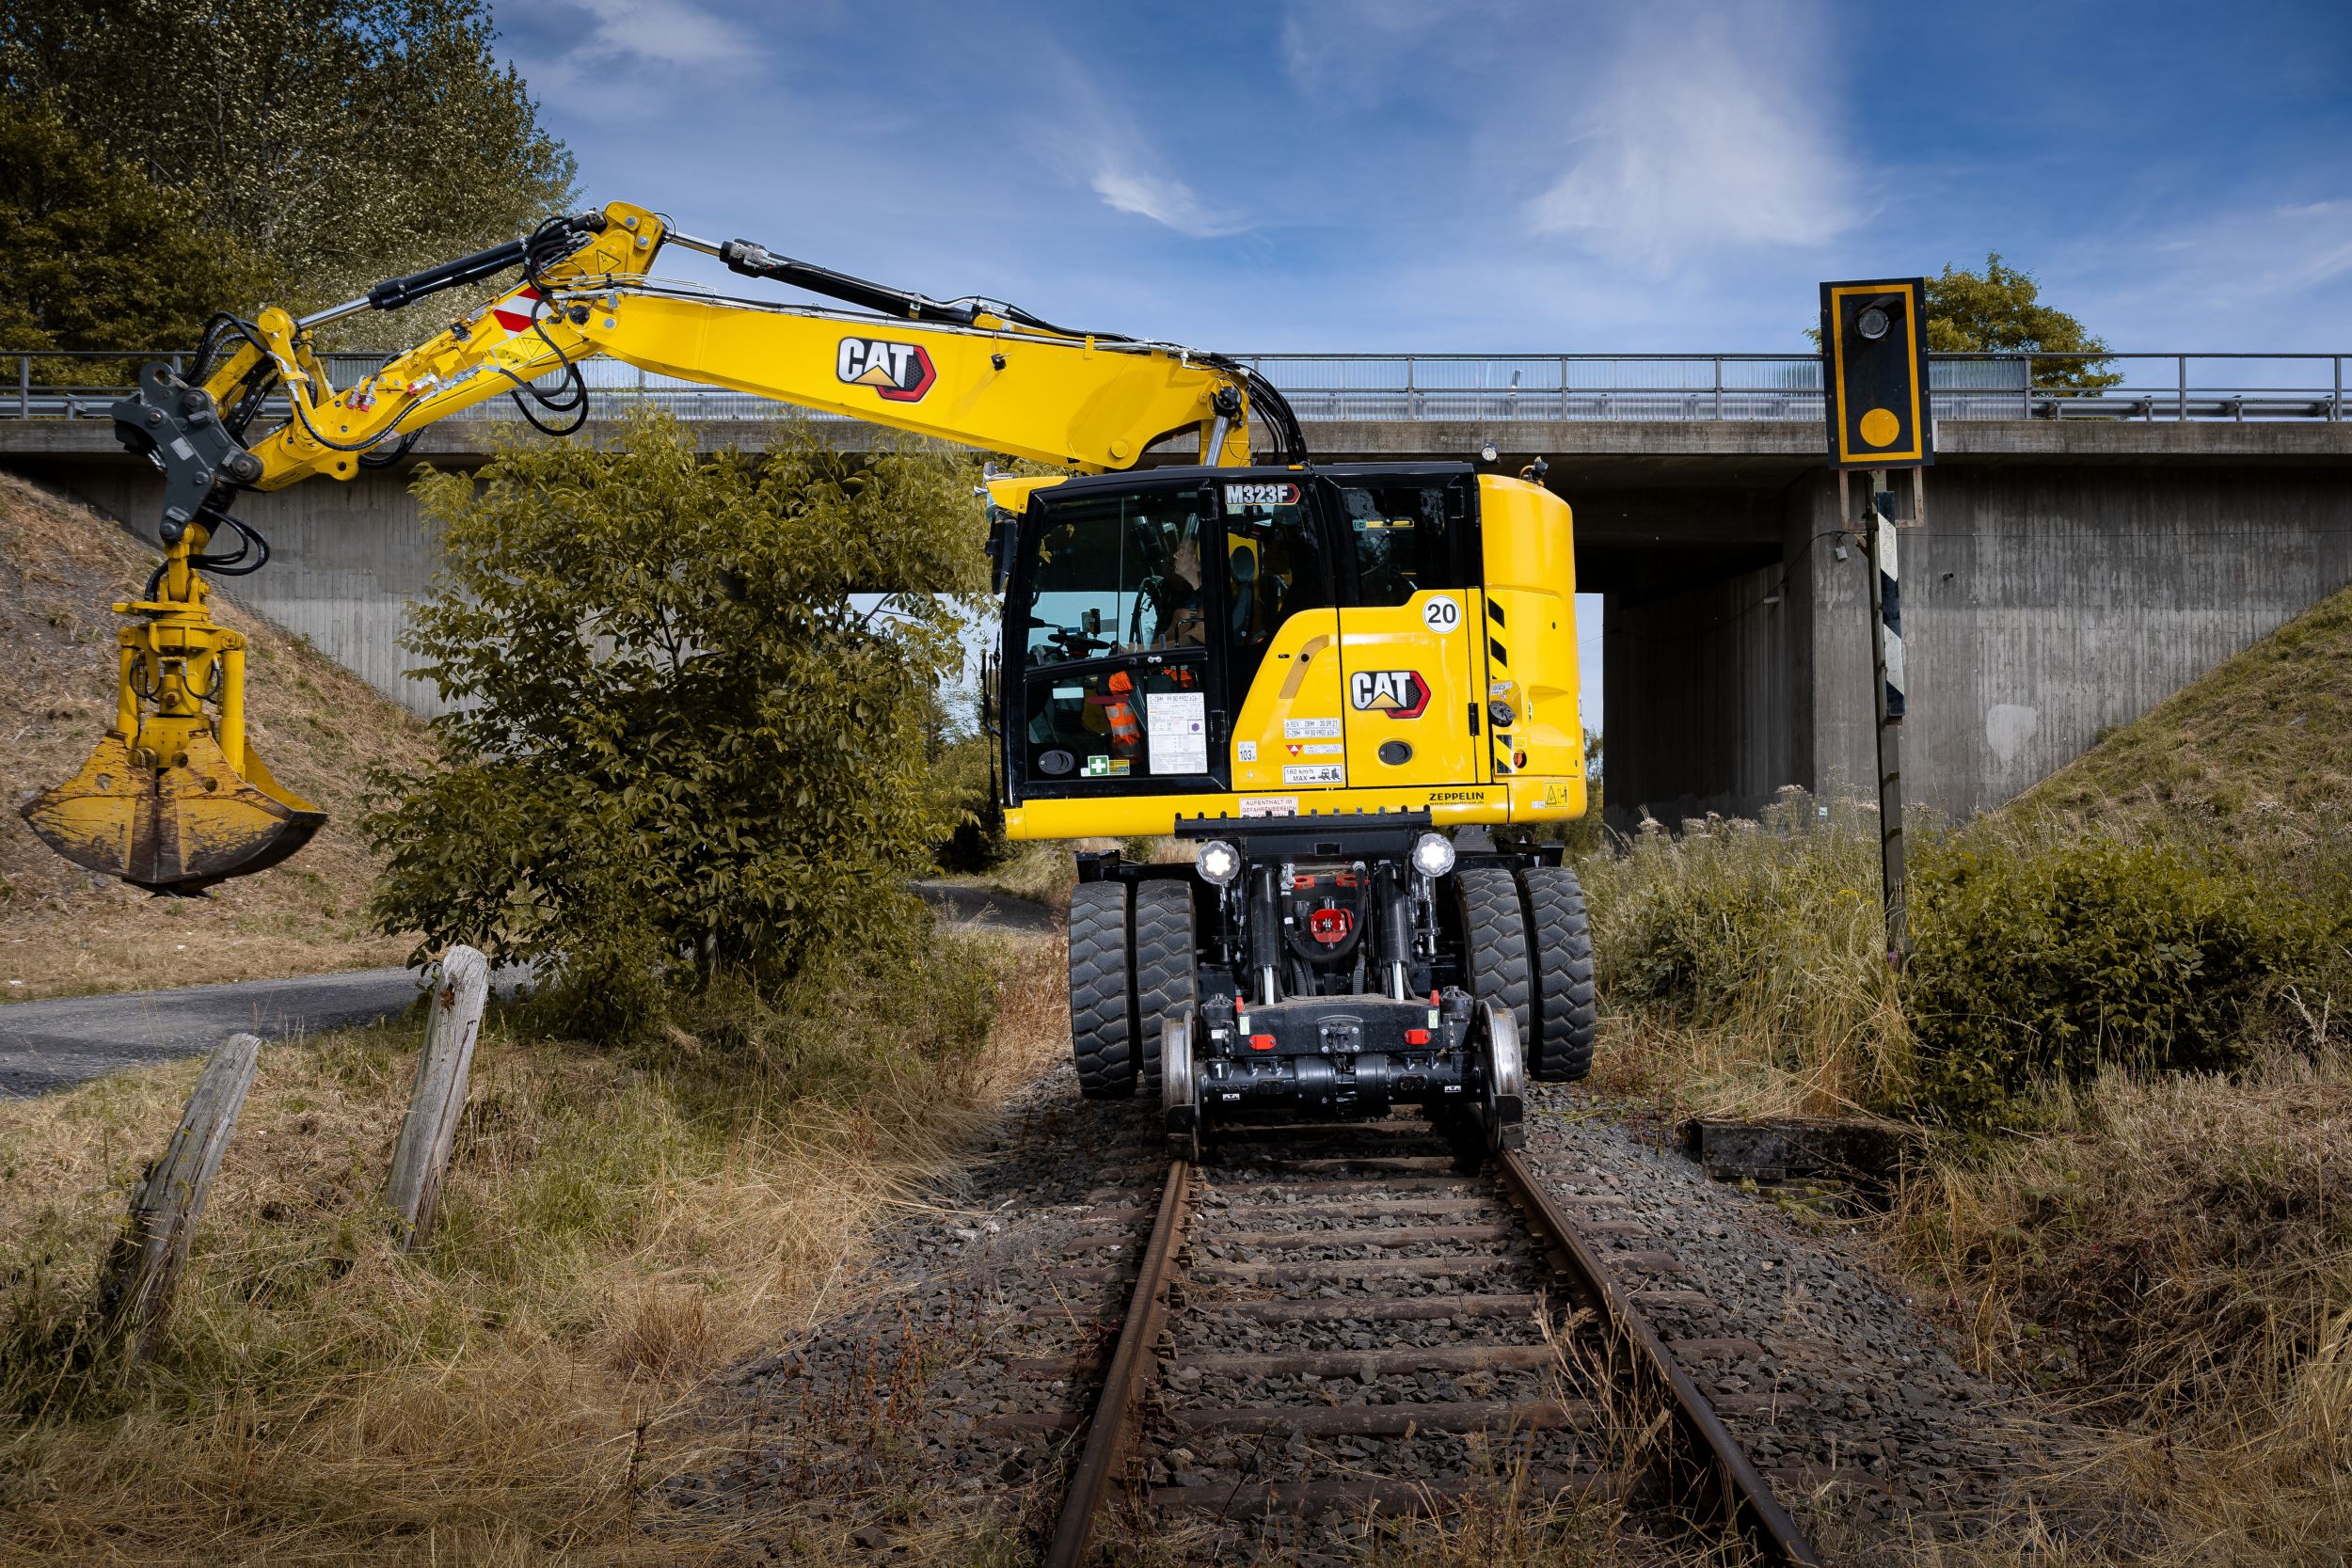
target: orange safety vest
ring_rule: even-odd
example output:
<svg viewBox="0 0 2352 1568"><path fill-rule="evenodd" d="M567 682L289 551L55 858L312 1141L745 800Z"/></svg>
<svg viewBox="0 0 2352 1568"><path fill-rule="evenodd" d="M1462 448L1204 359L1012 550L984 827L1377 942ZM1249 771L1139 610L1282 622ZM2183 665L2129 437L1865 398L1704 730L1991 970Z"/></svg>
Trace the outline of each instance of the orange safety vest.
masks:
<svg viewBox="0 0 2352 1568"><path fill-rule="evenodd" d="M1124 671L1113 673L1106 684L1111 696L1102 699L1114 749L1131 753L1139 750L1142 742L1142 732L1132 699L1133 684L1130 676Z"/></svg>

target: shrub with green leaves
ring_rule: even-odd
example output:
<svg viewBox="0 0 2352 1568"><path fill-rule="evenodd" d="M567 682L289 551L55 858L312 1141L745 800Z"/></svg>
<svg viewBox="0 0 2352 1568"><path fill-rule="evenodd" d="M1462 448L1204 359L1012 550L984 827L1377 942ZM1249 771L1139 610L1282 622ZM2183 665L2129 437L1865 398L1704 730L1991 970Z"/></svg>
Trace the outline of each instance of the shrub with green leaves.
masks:
<svg viewBox="0 0 2352 1568"><path fill-rule="evenodd" d="M926 914L902 883L926 865L959 813L927 763L934 689L956 659L959 602L983 586L978 517L963 459L930 450L852 454L829 450L802 423L781 428L765 457L697 454L691 435L667 417L641 414L611 449L569 442L509 447L474 476L425 473L415 488L443 535L445 564L431 597L415 608L406 643L454 711L435 721L444 754L435 769L378 779L383 803L366 824L387 863L372 909L386 930L421 930L424 950L467 941L499 959L531 959L562 1025L609 1037L643 1028L675 998L726 974L769 990L829 955L885 949Z"/></svg>
<svg viewBox="0 0 2352 1568"><path fill-rule="evenodd" d="M2328 917L2237 872L2207 868L2169 845L2098 837L2040 846L2004 843L1980 850L1959 840L1927 860L1914 884L1915 950L1903 984L1904 1001L1919 1046L1919 1109L1963 1126L2011 1120L2014 1100L2037 1079L2085 1080L2103 1065L2213 1070L2242 1064L2265 1007L2282 987L2319 973L2330 940Z"/></svg>

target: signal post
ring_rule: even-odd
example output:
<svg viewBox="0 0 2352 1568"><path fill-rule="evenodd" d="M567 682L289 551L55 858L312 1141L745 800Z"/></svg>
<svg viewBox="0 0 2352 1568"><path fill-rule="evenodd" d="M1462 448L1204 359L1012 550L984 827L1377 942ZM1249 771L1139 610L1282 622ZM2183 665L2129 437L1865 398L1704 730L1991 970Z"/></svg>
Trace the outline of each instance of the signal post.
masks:
<svg viewBox="0 0 2352 1568"><path fill-rule="evenodd" d="M1933 427L1926 356L1925 279L1915 278L1821 283L1820 299L1828 457L1838 475L1840 522L1861 534L1868 554L1886 959L1899 972L1909 955L1899 730L1906 711L1907 673L1902 635L1899 542L1894 517L1899 513L1915 524L1924 510L1923 468L1933 462ZM1886 487L1889 474L1901 470L1910 474L1906 506ZM1850 501L1850 474L1868 475L1859 513Z"/></svg>

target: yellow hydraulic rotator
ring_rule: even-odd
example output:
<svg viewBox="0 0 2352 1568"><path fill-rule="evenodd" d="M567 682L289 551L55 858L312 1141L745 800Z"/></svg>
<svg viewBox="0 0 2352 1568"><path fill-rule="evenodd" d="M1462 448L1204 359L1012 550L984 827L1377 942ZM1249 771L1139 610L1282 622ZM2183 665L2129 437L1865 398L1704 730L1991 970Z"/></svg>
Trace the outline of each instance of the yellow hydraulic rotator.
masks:
<svg viewBox="0 0 2352 1568"><path fill-rule="evenodd" d="M159 892L192 894L215 881L264 869L301 849L326 821L326 813L278 784L247 738L244 690L246 647L243 635L214 623L206 608L207 588L189 563L210 540L209 531L196 525L171 545L146 599L114 605L115 612L136 618L120 628L116 722L74 777L35 798L22 812L35 832L57 852L87 869ZM217 724L205 709L208 702L217 706Z"/></svg>

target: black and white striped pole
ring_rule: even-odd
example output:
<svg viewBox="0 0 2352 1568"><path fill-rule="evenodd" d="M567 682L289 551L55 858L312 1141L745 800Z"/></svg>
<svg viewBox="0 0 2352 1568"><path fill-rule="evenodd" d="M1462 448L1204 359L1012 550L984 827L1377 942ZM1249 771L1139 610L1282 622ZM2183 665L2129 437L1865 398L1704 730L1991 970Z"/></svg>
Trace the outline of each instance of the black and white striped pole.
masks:
<svg viewBox="0 0 2352 1568"><path fill-rule="evenodd" d="M1885 473L1874 470L1861 522L1868 544L1873 639L1883 910L1887 963L1899 973L1909 957L1900 742L1905 705L1906 674L1901 624L1900 559L1898 531L1887 514L1892 500L1884 488Z"/></svg>
<svg viewBox="0 0 2352 1568"><path fill-rule="evenodd" d="M1900 735L1908 703L1899 536L1890 514L1896 507L1886 485L1889 470L1911 472L1911 518L1918 522L1924 467L1933 462L1933 431L1926 345L1927 281L1919 277L1821 284L1820 289L1824 406L1829 463L1838 473L1839 522L1859 533L1868 556L1886 961L1899 972L1909 958ZM1868 487L1859 513L1848 506L1849 475L1866 470Z"/></svg>

